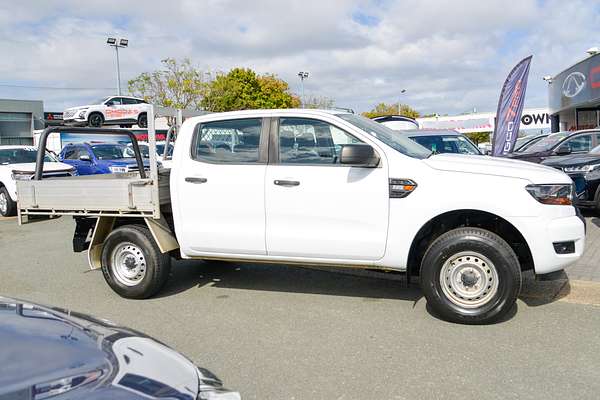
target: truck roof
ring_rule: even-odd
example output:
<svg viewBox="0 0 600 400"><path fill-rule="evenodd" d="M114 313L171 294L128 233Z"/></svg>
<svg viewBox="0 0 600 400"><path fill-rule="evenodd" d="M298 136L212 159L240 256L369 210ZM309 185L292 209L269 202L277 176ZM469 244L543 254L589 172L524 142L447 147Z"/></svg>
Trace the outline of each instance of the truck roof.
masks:
<svg viewBox="0 0 600 400"><path fill-rule="evenodd" d="M286 116L290 115L299 116L327 116L334 115L351 114L348 111L336 109L304 109L291 108L287 109L260 109L244 110L214 113L189 118L187 119L196 122L218 120L225 118L258 117L273 116Z"/></svg>

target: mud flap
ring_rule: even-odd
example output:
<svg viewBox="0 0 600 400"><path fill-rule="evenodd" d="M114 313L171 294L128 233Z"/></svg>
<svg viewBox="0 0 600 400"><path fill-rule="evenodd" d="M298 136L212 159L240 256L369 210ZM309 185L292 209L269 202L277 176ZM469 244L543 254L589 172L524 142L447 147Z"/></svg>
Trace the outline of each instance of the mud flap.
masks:
<svg viewBox="0 0 600 400"><path fill-rule="evenodd" d="M161 213L161 219L145 218L144 219L153 237L159 248L162 253L167 253L180 247L175 236L166 222L164 218Z"/></svg>
<svg viewBox="0 0 600 400"><path fill-rule="evenodd" d="M106 238L113 229L116 218L114 217L99 217L93 232L88 252L88 262L91 270L93 270L101 268L101 261L103 245Z"/></svg>

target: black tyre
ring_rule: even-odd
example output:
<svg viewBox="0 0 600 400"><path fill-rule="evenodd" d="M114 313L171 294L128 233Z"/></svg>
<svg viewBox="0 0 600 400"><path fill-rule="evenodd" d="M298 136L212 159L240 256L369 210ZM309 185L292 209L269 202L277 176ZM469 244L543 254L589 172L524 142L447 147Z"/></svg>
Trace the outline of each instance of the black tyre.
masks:
<svg viewBox="0 0 600 400"><path fill-rule="evenodd" d="M102 114L97 112L93 112L95 113L91 113L88 117L88 125L92 127L100 127L102 126L104 122L104 118Z"/></svg>
<svg viewBox="0 0 600 400"><path fill-rule="evenodd" d="M147 227L140 225L124 225L111 232L105 241L102 253L102 271L106 281L112 289L122 297L134 299L142 299L150 297L157 293L164 285L168 279L170 272L170 256L161 253L150 232Z"/></svg>
<svg viewBox="0 0 600 400"><path fill-rule="evenodd" d="M509 312L514 305L521 288L521 272L519 260L511 247L501 237L487 230L476 228L458 228L441 235L430 246L423 257L420 276L421 286L429 306L441 317L452 322L468 324L483 324L496 322Z"/></svg>
<svg viewBox="0 0 600 400"><path fill-rule="evenodd" d="M138 126L141 128L147 128L148 124L147 118L147 114L145 113L143 113L139 115L138 120Z"/></svg>
<svg viewBox="0 0 600 400"><path fill-rule="evenodd" d="M5 216L3 217L8 217L16 215L17 209L16 203L11 198L6 187L2 186L0 189L0 215Z"/></svg>

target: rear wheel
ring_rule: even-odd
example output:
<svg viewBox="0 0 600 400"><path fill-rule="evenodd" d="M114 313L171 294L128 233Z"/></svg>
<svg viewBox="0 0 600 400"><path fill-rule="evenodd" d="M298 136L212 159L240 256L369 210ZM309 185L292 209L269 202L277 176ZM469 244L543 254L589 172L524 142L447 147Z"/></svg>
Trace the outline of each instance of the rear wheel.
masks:
<svg viewBox="0 0 600 400"><path fill-rule="evenodd" d="M435 312L445 319L456 323L477 324L492 323L502 318L513 307L521 288L521 272L518 258L508 243L492 232L477 228L460 228L447 232L436 239L425 253L421 268L421 285L428 303Z"/></svg>
<svg viewBox="0 0 600 400"><path fill-rule="evenodd" d="M16 203L11 198L6 187L0 187L0 215L7 217L16 215Z"/></svg>
<svg viewBox="0 0 600 400"><path fill-rule="evenodd" d="M157 293L164 285L168 279L170 271L170 256L161 253L150 232L147 227L139 225L124 225L111 232L105 241L102 253L102 269L105 280L116 293L125 298L142 299L150 297Z"/></svg>
<svg viewBox="0 0 600 400"><path fill-rule="evenodd" d="M92 127L101 127L104 121L102 114L101 114L97 112L90 114L88 117L88 125Z"/></svg>

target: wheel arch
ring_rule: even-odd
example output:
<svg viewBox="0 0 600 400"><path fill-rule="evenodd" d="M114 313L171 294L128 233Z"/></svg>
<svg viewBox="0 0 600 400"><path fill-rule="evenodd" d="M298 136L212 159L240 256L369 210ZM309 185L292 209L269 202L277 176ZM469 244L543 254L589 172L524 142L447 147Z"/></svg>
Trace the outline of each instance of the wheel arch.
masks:
<svg viewBox="0 0 600 400"><path fill-rule="evenodd" d="M522 271L533 269L534 265L532 254L528 244L521 232L515 226L505 219L495 214L489 212L473 209L460 209L442 213L432 218L421 227L414 238L411 244L407 261L407 273L412 276L419 275L422 260L426 250L435 239L444 233L456 228L465 227L475 227L485 229L495 233L508 243L518 257Z"/></svg>

